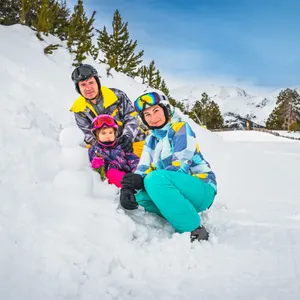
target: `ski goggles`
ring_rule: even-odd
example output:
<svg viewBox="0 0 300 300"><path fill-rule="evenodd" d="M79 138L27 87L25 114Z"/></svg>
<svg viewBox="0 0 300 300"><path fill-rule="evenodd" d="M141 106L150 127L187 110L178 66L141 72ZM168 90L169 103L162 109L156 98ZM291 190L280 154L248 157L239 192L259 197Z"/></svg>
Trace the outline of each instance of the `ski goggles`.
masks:
<svg viewBox="0 0 300 300"><path fill-rule="evenodd" d="M114 119L114 118L109 115L101 115L97 117L93 120L93 126L92 131L98 129L102 128L103 127L111 127L116 129L119 127Z"/></svg>
<svg viewBox="0 0 300 300"><path fill-rule="evenodd" d="M162 100L166 100L165 96L162 95L162 96L155 92L151 92L144 94L137 98L134 103L135 108L138 113L140 113L147 107L145 106L149 106L149 107L160 103Z"/></svg>
<svg viewBox="0 0 300 300"><path fill-rule="evenodd" d="M98 75L96 70L90 66L87 66L83 65L78 67L73 71L73 72L71 76L72 80L74 83L78 83L80 81L85 80L93 76L97 76Z"/></svg>

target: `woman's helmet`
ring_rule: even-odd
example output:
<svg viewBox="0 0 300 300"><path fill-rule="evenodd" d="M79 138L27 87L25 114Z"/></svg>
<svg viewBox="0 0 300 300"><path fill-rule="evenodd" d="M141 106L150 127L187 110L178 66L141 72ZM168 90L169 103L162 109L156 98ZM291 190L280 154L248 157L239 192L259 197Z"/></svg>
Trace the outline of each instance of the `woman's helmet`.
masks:
<svg viewBox="0 0 300 300"><path fill-rule="evenodd" d="M94 77L97 83L99 91L101 86L98 73L96 69L92 66L88 64L81 64L73 71L71 76L72 80L75 84L76 91L80 94L80 91L78 83L81 81L86 80L91 77Z"/></svg>
<svg viewBox="0 0 300 300"><path fill-rule="evenodd" d="M118 129L118 125L116 121L111 115L103 114L101 115L100 115L95 118L94 119L92 123L92 131L93 133L96 129L107 128L113 128L116 130Z"/></svg>
<svg viewBox="0 0 300 300"><path fill-rule="evenodd" d="M146 125L151 129L151 128L147 123L145 120L144 116L143 111L148 108L155 105L158 105L163 108L166 119L166 123L168 122L170 117L172 116L171 107L167 98L165 95L159 94L156 92L149 92L140 96L135 100L134 105L136 111L137 111L143 122Z"/></svg>

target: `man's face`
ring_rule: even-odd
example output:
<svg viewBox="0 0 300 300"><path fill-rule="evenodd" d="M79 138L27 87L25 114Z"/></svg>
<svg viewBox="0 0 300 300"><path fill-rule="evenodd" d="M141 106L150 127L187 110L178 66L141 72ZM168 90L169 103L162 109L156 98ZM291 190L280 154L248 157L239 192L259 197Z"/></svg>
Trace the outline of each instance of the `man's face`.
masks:
<svg viewBox="0 0 300 300"><path fill-rule="evenodd" d="M86 80L80 81L79 84L79 88L81 93L83 97L90 100L95 99L98 95L98 87L97 82L94 77L91 77Z"/></svg>

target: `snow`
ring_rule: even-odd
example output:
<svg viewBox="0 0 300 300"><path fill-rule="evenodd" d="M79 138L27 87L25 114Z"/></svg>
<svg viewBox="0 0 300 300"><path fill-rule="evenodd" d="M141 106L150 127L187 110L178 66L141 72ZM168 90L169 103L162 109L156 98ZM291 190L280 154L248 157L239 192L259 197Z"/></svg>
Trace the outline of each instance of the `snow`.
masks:
<svg viewBox="0 0 300 300"><path fill-rule="evenodd" d="M172 300L225 299L300 299L300 208L298 182L298 170L300 166L300 142L253 131L214 133L197 126L193 121L188 120L197 133L201 150L217 175L219 191L214 204L209 211L202 214L202 220L212 236L208 242L190 244L189 233L177 234L166 222L152 214L146 213L141 208L133 212L126 212L118 206L118 189L100 181L99 176L90 169L86 150L78 146L82 139L82 135L75 125L73 116L68 110L77 95L70 78L72 60L67 50L62 47L51 56L44 56L43 49L49 42L60 42L53 37L46 37L44 42L38 41L33 32L26 27L18 25L8 27L0 26L0 53L1 108L0 113L0 239L1 243L0 260L0 299L10 300L55 299L101 299L105 300L150 299ZM122 89L133 99L139 94L147 90L145 86L122 74L112 71L113 77L106 78L105 65L97 65L103 85Z"/></svg>
<svg viewBox="0 0 300 300"><path fill-rule="evenodd" d="M277 132L280 136L291 138L300 139L300 132L295 132L291 131L291 132L281 130L275 131L273 132Z"/></svg>
<svg viewBox="0 0 300 300"><path fill-rule="evenodd" d="M286 143L294 141L293 140L285 138L285 136L289 136L286 134L280 133L281 136L276 136L266 132L254 131L226 131L222 132L218 132L216 133L222 136L224 140L229 141L241 141L262 142L282 142Z"/></svg>
<svg viewBox="0 0 300 300"><path fill-rule="evenodd" d="M213 84L203 84L199 83L198 85L187 85L171 89L170 93L177 101L181 101L191 108L197 100L201 100L201 95L205 92L213 100L218 104L221 112L225 118L228 113L234 113L251 120L257 124L264 125L270 114L276 105L276 99L280 91L288 87L284 87L280 90L272 91L267 88L261 88L247 87L243 88L231 86L221 86ZM299 91L300 91L300 87L292 87Z"/></svg>

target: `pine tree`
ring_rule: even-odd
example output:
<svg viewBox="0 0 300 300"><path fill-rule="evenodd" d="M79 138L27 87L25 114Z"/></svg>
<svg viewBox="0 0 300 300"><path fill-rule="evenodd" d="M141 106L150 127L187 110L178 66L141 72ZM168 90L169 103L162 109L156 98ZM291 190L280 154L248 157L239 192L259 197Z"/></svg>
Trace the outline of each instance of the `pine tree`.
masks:
<svg viewBox="0 0 300 300"><path fill-rule="evenodd" d="M224 120L221 114L218 104L210 99L210 98L206 93L202 93L202 97L201 100L197 100L194 105L194 107L190 110L189 114L188 112L190 118L194 120L197 124L202 125L206 125L207 128L210 129L222 128L223 126Z"/></svg>
<svg viewBox="0 0 300 300"><path fill-rule="evenodd" d="M144 65L140 67L138 73L138 77L139 75L142 79L142 83L145 84L146 80L147 73L148 71L146 66Z"/></svg>
<svg viewBox="0 0 300 300"><path fill-rule="evenodd" d="M276 103L277 105L272 112L269 117L266 123L267 128L271 129L282 130L288 130L295 121L300 120L300 97L297 91L288 88L281 91L278 96Z"/></svg>
<svg viewBox="0 0 300 300"><path fill-rule="evenodd" d="M197 124L202 125L203 125L202 117L203 113L203 106L199 100L197 100L194 105L194 106L188 114L190 118L196 122Z"/></svg>
<svg viewBox="0 0 300 300"><path fill-rule="evenodd" d="M156 74L155 78L153 82L153 86L152 87L156 89L160 89L162 81L162 79L160 75L160 71L158 70L156 73Z"/></svg>
<svg viewBox="0 0 300 300"><path fill-rule="evenodd" d="M284 123L283 104L279 104L281 105L276 106L271 113L268 118L266 123L266 127L267 129L276 130L282 130L283 128Z"/></svg>
<svg viewBox="0 0 300 300"><path fill-rule="evenodd" d="M48 45L45 49L44 47L44 54L49 55L53 54L53 51L56 50L57 50L57 48L61 45L57 44L52 44Z"/></svg>
<svg viewBox="0 0 300 300"><path fill-rule="evenodd" d="M153 60L152 60L147 68L146 80L145 83L146 83L151 87L153 87L157 73L158 72L155 65L155 61Z"/></svg>
<svg viewBox="0 0 300 300"><path fill-rule="evenodd" d="M83 5L83 0L78 0L77 6L75 5L73 14L72 14L69 27L68 34L67 46L68 46L70 52L76 54L73 65L76 66L86 59L86 55L90 52L92 48L93 26L92 26L95 19L96 10L93 12L90 20L86 15Z"/></svg>
<svg viewBox="0 0 300 300"><path fill-rule="evenodd" d="M50 33L57 36L63 41L67 39L68 34L68 30L70 23L70 9L67 7L66 0L60 0L59 2L54 0L51 0L49 4L50 9L49 13L49 17L51 21L51 26L49 30L49 34Z"/></svg>
<svg viewBox="0 0 300 300"><path fill-rule="evenodd" d="M288 130L289 132L294 131L300 131L300 121L297 120L295 121L289 126Z"/></svg>
<svg viewBox="0 0 300 300"><path fill-rule="evenodd" d="M49 5L49 0L42 0L41 4L37 9L37 18L34 22L33 24L37 31L37 37L41 40L43 40L41 36L41 33L45 33L47 35L51 26L50 14Z"/></svg>
<svg viewBox="0 0 300 300"><path fill-rule="evenodd" d="M21 0L1 0L0 3L0 25L11 25L16 24L20 22L21 4Z"/></svg>
<svg viewBox="0 0 300 300"><path fill-rule="evenodd" d="M224 125L224 120L220 111L219 107L217 103L213 101L210 101L207 105L207 106L204 113L206 116L206 121L205 125L206 125L208 129L219 129L223 127Z"/></svg>
<svg viewBox="0 0 300 300"><path fill-rule="evenodd" d="M116 10L114 14L112 25L113 31L110 36L107 31L105 26L102 31L96 30L99 34L97 39L98 47L103 53L105 57L99 61L108 64L112 68L129 76L134 77L138 75L139 71L139 66L142 61L142 57L144 53L143 50L135 54L135 52L137 45L137 41L132 41L129 37L128 22L124 23L118 10Z"/></svg>
<svg viewBox="0 0 300 300"><path fill-rule="evenodd" d="M292 90L288 88L280 92L279 96L278 96L276 104L278 105L282 104L283 105L283 109L284 119L283 129L288 129L291 124L295 122L299 118L300 114L300 96L296 90Z"/></svg>
<svg viewBox="0 0 300 300"><path fill-rule="evenodd" d="M169 99L170 95L169 90L164 79L161 81L161 84L159 88L159 90L161 90Z"/></svg>
<svg viewBox="0 0 300 300"><path fill-rule="evenodd" d="M21 0L21 5L20 20L21 24L31 26L32 22L32 19L27 16L35 1L36 0Z"/></svg>
<svg viewBox="0 0 300 300"><path fill-rule="evenodd" d="M96 62L97 59L99 54L99 50L96 46L92 44L90 51L89 49L89 54L90 54Z"/></svg>

